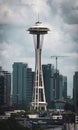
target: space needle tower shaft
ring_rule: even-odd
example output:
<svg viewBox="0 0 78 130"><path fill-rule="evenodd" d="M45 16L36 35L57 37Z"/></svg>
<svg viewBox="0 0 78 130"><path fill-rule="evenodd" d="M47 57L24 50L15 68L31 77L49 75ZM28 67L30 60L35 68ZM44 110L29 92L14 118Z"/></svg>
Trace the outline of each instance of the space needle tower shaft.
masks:
<svg viewBox="0 0 78 130"><path fill-rule="evenodd" d="M34 39L35 55L35 72L34 83L33 90L32 101L30 107L30 109L37 110L37 111L40 110L47 110L47 105L45 95L44 85L43 76L42 69L41 60L41 56L42 50L43 40L44 34L47 34L49 30L48 28L41 24L43 23L40 22L36 22L34 26L28 29L28 30L30 33L31 34L32 34Z"/></svg>

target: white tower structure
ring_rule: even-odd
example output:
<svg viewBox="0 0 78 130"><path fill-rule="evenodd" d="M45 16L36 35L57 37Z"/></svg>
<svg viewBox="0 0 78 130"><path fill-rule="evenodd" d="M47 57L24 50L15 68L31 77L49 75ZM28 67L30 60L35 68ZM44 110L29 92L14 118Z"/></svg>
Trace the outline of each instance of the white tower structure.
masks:
<svg viewBox="0 0 78 130"><path fill-rule="evenodd" d="M47 34L49 30L48 28L41 24L43 23L40 22L36 22L34 26L28 29L28 30L30 33L31 34L32 34L34 39L35 55L35 74L34 83L33 90L32 101L30 107L30 109L37 110L37 111L41 110L45 110L46 112L47 108L47 105L45 95L44 85L43 76L41 62L41 56L43 41L44 34Z"/></svg>

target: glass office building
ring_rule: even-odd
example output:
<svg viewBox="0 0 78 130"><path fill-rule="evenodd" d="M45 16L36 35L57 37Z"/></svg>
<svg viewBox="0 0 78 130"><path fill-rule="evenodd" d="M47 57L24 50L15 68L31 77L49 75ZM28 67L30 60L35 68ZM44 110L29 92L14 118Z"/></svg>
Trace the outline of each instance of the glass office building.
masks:
<svg viewBox="0 0 78 130"><path fill-rule="evenodd" d="M75 73L73 77L73 95L74 105L77 112L78 112L78 71L76 72Z"/></svg>
<svg viewBox="0 0 78 130"><path fill-rule="evenodd" d="M11 105L10 102L11 98L10 100L11 92L11 73L7 72L9 71L5 71L1 68L3 67L0 67L0 107L5 106L6 106L6 107Z"/></svg>
<svg viewBox="0 0 78 130"><path fill-rule="evenodd" d="M55 69L54 71L54 66L50 64L46 64L48 65L42 65L43 73L44 80L45 92L46 99L47 103L47 107L50 108L51 106L51 101L55 98L53 96L55 95L53 94L55 90L54 91L53 84L53 77L54 73Z"/></svg>
<svg viewBox="0 0 78 130"><path fill-rule="evenodd" d="M56 71L53 65L52 64L48 64L46 65L42 65L43 70L43 74L45 87L45 93L46 97L47 105L48 108L52 108L52 104L54 100L63 100L67 98L67 77L60 74L59 73L58 69L56 73Z"/></svg>
<svg viewBox="0 0 78 130"><path fill-rule="evenodd" d="M32 69L27 67L29 66L28 65L24 63L22 63L16 62L18 63L14 63L13 66L13 106L17 109L28 109L29 107L29 103L31 102L32 98L32 84L33 86L32 79Z"/></svg>

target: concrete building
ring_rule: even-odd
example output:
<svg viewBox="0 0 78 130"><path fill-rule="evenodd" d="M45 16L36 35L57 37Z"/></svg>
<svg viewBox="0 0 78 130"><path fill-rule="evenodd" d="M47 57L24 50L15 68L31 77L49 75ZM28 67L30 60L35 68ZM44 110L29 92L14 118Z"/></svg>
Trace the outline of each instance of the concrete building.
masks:
<svg viewBox="0 0 78 130"><path fill-rule="evenodd" d="M33 85L32 80L32 69L27 67L29 66L28 65L24 63L17 62L13 64L13 106L18 109L28 109L29 105L30 101L31 103L32 95L32 83Z"/></svg>

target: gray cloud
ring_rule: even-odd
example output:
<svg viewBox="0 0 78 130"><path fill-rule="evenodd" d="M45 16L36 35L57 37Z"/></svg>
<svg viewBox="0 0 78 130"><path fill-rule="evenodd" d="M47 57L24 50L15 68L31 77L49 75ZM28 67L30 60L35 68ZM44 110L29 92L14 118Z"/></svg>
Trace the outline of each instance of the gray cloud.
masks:
<svg viewBox="0 0 78 130"><path fill-rule="evenodd" d="M63 1L61 5L61 9L62 17L64 18L64 22L67 22L69 24L78 24L78 7L75 7L78 5L75 5L76 0L75 1L71 0L72 1L68 0L65 0L67 1Z"/></svg>
<svg viewBox="0 0 78 130"><path fill-rule="evenodd" d="M52 22L53 27L54 25L57 31L58 29L59 28L64 35L60 36L62 35L59 36L63 38L63 40L60 39L60 42L64 43L66 46L66 42L68 47L68 44L70 44L69 48L71 49L68 51L76 52L78 52L78 1L76 0L75 1L71 0L58 0L60 1L56 0L50 0L49 3L51 10L52 16L51 14L52 18L51 17L50 25ZM66 49L68 50L68 48ZM64 48L63 50L65 50Z"/></svg>

